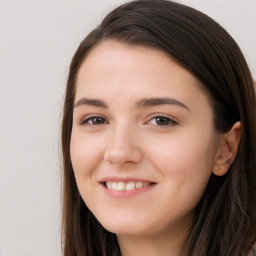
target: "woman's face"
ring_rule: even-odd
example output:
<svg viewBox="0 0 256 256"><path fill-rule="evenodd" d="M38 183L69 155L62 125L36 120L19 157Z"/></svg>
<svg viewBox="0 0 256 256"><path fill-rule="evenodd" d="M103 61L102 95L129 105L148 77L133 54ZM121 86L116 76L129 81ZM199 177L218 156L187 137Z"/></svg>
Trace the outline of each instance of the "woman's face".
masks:
<svg viewBox="0 0 256 256"><path fill-rule="evenodd" d="M214 166L219 150L219 135L214 129L212 108L209 102L209 97L200 82L190 73L161 51L139 46L130 46L114 41L109 40L98 45L90 52L79 71L77 79L70 150L72 163L78 188L83 199L88 207L105 228L120 235L127 235L146 236L186 229L193 218L193 212L204 191Z"/></svg>

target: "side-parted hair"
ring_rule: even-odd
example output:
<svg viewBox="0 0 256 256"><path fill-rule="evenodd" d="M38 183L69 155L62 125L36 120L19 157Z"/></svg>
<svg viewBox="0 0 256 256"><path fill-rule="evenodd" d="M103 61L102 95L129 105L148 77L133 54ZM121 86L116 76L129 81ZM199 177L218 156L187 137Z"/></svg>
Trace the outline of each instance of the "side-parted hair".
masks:
<svg viewBox="0 0 256 256"><path fill-rule="evenodd" d="M130 45L137 45L161 50L174 59L202 82L211 95L214 114L214 120L216 131L223 133L227 133L235 122L241 121L243 130L237 155L227 174L220 177L212 174L206 189L196 209L196 217L189 233L183 255L190 256L246 256L256 239L256 117L255 94L252 77L244 57L235 41L221 26L204 14L192 8L176 3L164 0L139 0L123 4L107 15L99 26L90 33L81 43L72 59L67 83L63 113L62 128L63 180L63 222L62 227L64 256L106 256L121 255L116 236L103 228L86 206L79 193L75 179L70 156L70 141L72 129L73 109L77 74L88 53L97 45L106 40L115 40Z"/></svg>

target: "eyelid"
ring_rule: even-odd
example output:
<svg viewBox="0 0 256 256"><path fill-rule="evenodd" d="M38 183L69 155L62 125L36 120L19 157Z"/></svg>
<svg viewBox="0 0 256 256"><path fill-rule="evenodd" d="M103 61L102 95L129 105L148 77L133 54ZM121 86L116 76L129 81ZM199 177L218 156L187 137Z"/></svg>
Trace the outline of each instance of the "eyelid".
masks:
<svg viewBox="0 0 256 256"><path fill-rule="evenodd" d="M153 125L160 126L173 126L179 124L179 122L177 121L178 120L170 116L165 114L162 114L158 113L160 114L155 114L149 118L149 122L148 120L147 123L151 122L154 119L159 118L157 117L169 119L168 120L172 123L164 125L159 125L155 124Z"/></svg>
<svg viewBox="0 0 256 256"><path fill-rule="evenodd" d="M167 114L157 113L153 113L155 114L151 114L147 119L146 124L152 122L152 120L153 120L159 117L168 119L171 123L170 124L160 125L154 124L152 125L161 126L171 126L179 124L179 121L175 118ZM93 113L95 114L89 114L83 117L80 122L81 125L90 125L94 126L93 124L89 124L88 121L91 119L96 118L100 118L104 119L104 124L100 124L96 125L95 123L95 126L101 126L99 125L109 124L109 122L106 116L102 115L103 114L99 114Z"/></svg>
<svg viewBox="0 0 256 256"><path fill-rule="evenodd" d="M100 118L104 119L104 121L108 123L108 121L106 117L100 114L89 114L91 115L87 115L81 120L80 124L83 125L90 125L94 126L93 124L89 124L88 121L94 118ZM104 124L98 124L99 125L95 125L95 126L99 126ZM107 123L103 123L105 124Z"/></svg>

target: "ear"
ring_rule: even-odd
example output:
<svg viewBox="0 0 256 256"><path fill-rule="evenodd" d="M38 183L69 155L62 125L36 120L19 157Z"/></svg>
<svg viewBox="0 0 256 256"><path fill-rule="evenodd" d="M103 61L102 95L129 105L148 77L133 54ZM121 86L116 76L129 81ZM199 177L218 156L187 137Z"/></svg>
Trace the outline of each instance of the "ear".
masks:
<svg viewBox="0 0 256 256"><path fill-rule="evenodd" d="M215 162L213 169L213 173L218 176L222 176L226 174L228 171L236 156L241 136L242 132L242 126L241 122L236 122L233 126L230 131L222 135L220 145L220 151L216 161Z"/></svg>

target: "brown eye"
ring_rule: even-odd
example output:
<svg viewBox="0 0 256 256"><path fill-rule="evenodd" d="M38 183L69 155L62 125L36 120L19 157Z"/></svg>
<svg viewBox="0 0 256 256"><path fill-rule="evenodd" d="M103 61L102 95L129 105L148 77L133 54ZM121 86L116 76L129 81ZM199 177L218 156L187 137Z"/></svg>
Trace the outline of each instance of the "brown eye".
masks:
<svg viewBox="0 0 256 256"><path fill-rule="evenodd" d="M106 119L102 117L98 116L95 116L88 118L83 121L82 124L97 125L102 125L106 123Z"/></svg>
<svg viewBox="0 0 256 256"><path fill-rule="evenodd" d="M156 117L156 123L159 125L168 125L170 123L170 119L165 117Z"/></svg>
<svg viewBox="0 0 256 256"><path fill-rule="evenodd" d="M151 119L151 123L155 124L153 125L164 126L173 125L177 124L177 122L167 117L163 116L157 116Z"/></svg>

